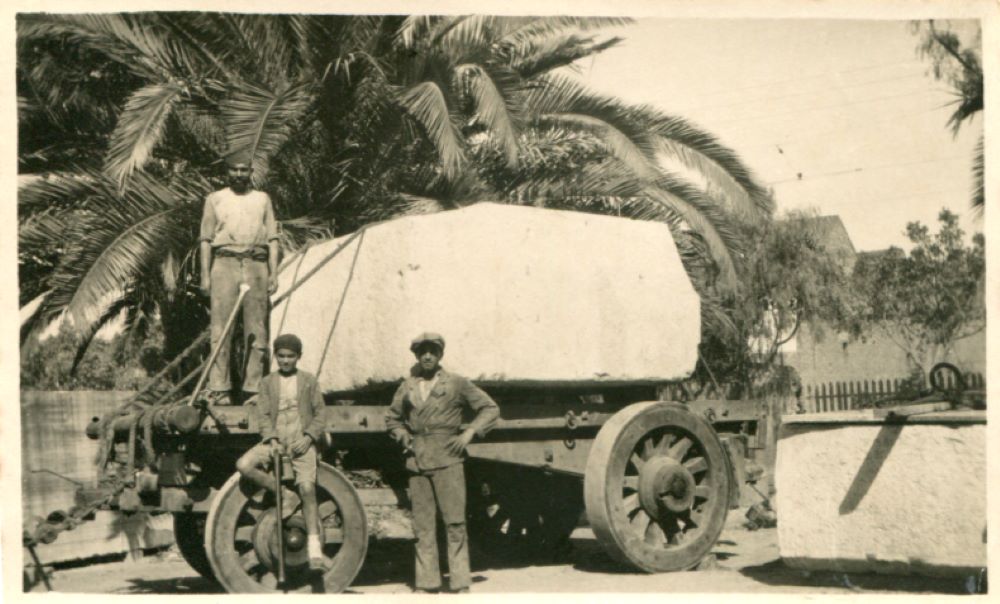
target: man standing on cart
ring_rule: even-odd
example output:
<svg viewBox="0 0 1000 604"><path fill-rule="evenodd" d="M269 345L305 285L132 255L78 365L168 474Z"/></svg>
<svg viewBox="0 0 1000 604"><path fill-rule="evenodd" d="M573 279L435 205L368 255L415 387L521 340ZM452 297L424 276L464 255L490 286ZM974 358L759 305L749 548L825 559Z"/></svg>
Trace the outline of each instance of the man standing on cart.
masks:
<svg viewBox="0 0 1000 604"><path fill-rule="evenodd" d="M386 414L385 422L390 435L403 446L407 456L406 465L410 472L409 487L416 541L415 592L431 592L439 590L442 584L438 553L436 517L439 510L446 529L450 589L457 593L468 592L471 582L467 544L466 517L466 489L463 463L465 450L476 434L482 438L499 416L499 408L488 395L465 378L444 370L440 365L445 345L443 337L435 333L423 333L412 341L410 348L418 360L398 389ZM465 430L461 429L462 412L466 407L477 413Z"/></svg>
<svg viewBox="0 0 1000 604"><path fill-rule="evenodd" d="M200 233L201 289L211 300L211 344L220 350L210 371L208 388L210 403L229 404L231 336L223 333L225 324L237 301L241 283L250 286L242 305L244 333L248 358L242 389L244 401L257 393L267 356L267 321L269 296L277 289L276 275L279 251L279 236L271 199L267 193L253 189L251 183L252 167L250 152L238 151L227 157L229 187L210 193L205 201Z"/></svg>

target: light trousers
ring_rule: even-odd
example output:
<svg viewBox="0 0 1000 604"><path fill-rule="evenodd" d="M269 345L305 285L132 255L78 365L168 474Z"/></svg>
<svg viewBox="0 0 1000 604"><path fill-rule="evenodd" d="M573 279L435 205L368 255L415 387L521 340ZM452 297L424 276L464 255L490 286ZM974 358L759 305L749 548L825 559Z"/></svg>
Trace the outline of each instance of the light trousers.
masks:
<svg viewBox="0 0 1000 604"><path fill-rule="evenodd" d="M230 391L230 360L232 333L223 339L224 326L237 301L241 282L250 286L242 304L243 330L248 358L242 390L251 393L257 393L267 357L268 340L267 327L269 297L268 292L268 266L266 261L220 256L216 256L212 262L210 287L211 299L211 340L213 348L221 342L221 347L209 375L209 389L216 391Z"/></svg>
<svg viewBox="0 0 1000 604"><path fill-rule="evenodd" d="M463 463L458 463L444 468L410 475L409 486L413 517L413 526L416 539L415 572L415 585L417 589L439 589L442 581L439 565L436 516L439 510L446 529L448 562L450 577L449 585L452 590L467 588L471 585L466 524L466 489Z"/></svg>

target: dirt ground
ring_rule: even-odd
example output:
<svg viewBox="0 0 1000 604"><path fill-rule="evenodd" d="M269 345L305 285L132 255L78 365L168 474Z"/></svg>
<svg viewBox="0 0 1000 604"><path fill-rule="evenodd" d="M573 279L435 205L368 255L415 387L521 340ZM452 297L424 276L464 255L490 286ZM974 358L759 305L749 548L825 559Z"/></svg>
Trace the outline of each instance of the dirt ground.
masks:
<svg viewBox="0 0 1000 604"><path fill-rule="evenodd" d="M746 530L742 525L743 515L734 510L713 553L715 557L698 570L656 575L643 574L624 568L606 555L588 528L576 529L572 542L573 548L565 560L556 563L536 561L500 564L472 558L474 593L576 593L609 592L848 594L855 593L909 593L964 594L972 586L961 580L806 572L786 568L779 559L776 529ZM157 594L217 593L221 590L216 584L199 576L172 550L134 562L114 562L56 571L52 580L54 591L76 593ZM410 594L413 569L411 543L389 541L376 543L370 548L367 561L350 592L364 594ZM32 591L44 591L44 586L38 585Z"/></svg>

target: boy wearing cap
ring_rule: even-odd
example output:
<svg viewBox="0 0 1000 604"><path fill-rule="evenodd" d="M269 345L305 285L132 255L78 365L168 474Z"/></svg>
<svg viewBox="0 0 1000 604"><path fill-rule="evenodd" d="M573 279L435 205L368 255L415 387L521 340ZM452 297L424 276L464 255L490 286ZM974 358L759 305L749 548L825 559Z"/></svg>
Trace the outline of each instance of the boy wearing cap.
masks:
<svg viewBox="0 0 1000 604"><path fill-rule="evenodd" d="M410 472L409 487L416 541L415 588L417 592L438 591L441 586L436 529L436 515L439 510L446 527L450 589L459 593L467 592L471 583L467 545L466 518L466 491L463 461L465 449L475 435L483 436L499 416L498 406L488 395L465 378L446 371L440 365L445 345L443 337L434 333L423 333L412 341L410 348L418 360L410 374L399 387L385 416L385 424L391 436L402 445L407 454L406 466ZM461 430L462 412L465 407L475 411L476 415L465 430Z"/></svg>
<svg viewBox="0 0 1000 604"><path fill-rule="evenodd" d="M258 392L266 356L268 336L266 325L269 295L276 290L276 274L279 250L279 235L271 200L267 193L253 189L251 185L252 167L250 153L238 152L227 157L229 187L209 194L205 201L200 233L201 291L211 297L211 339L213 348L219 345L219 353L210 371L208 388L210 392L209 398L216 404L227 404L230 390L230 337L223 338L224 325L236 303L241 282L250 286L243 303L243 325L249 359L242 388L246 399Z"/></svg>
<svg viewBox="0 0 1000 604"><path fill-rule="evenodd" d="M282 334L274 340L274 353L279 372L271 373L263 379L256 405L258 423L262 441L253 447L238 460L236 466L241 475L269 492L274 490L273 478L264 471L271 465L273 452L280 452L290 456L292 469L301 500L307 531L307 545L310 564L318 569L323 563L315 488L317 469L317 444L323 432L323 401L317 379L311 374L296 368L302 352L301 340L293 334ZM282 517L290 516L297 506L293 497L285 497Z"/></svg>

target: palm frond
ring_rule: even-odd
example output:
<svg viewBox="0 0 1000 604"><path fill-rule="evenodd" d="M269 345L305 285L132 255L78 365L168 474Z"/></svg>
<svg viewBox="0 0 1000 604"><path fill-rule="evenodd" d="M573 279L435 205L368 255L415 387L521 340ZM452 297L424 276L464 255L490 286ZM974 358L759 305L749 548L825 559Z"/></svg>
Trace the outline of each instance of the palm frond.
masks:
<svg viewBox="0 0 1000 604"><path fill-rule="evenodd" d="M227 145L230 151L243 150L248 151L253 159L253 179L255 186L261 186L267 176L269 161L281 148L288 139L299 120L313 103L314 97L309 83L299 83L274 93L257 87L245 86L220 105L221 117L226 131Z"/></svg>
<svg viewBox="0 0 1000 604"><path fill-rule="evenodd" d="M773 201L767 191L757 184L749 170L730 149L722 145L712 136L680 118L667 116L647 106L629 106L614 98L592 94L579 83L563 76L545 76L541 85L529 94L528 105L540 115L557 114L582 115L605 122L620 132L651 165L655 162L657 153L667 151L678 153L678 159L702 173L710 185L715 186L743 216L769 216L773 210ZM619 137L619 148L623 145L623 139ZM741 202L748 200L750 205Z"/></svg>
<svg viewBox="0 0 1000 604"><path fill-rule="evenodd" d="M516 109L516 105L509 102L486 70L477 65L467 64L456 67L455 76L460 86L474 101L478 120L494 137L506 154L508 165L516 165L518 156L518 146L517 133L511 115Z"/></svg>
<svg viewBox="0 0 1000 604"><path fill-rule="evenodd" d="M616 27L634 23L634 19L618 17L590 17L552 16L550 17L535 17L524 21L517 27L506 33L500 41L502 43L517 45L532 37L548 37L565 31L569 29L584 31L609 27Z"/></svg>
<svg viewBox="0 0 1000 604"><path fill-rule="evenodd" d="M436 23L441 21L442 17L438 16L424 15L411 15L406 17L398 29L395 35L396 41L405 48L413 48L416 44L418 39L426 34Z"/></svg>
<svg viewBox="0 0 1000 604"><path fill-rule="evenodd" d="M984 172L985 167L984 158L985 151L984 146L984 137L981 133L974 154L972 170L973 178L972 207L981 217L985 207Z"/></svg>
<svg viewBox="0 0 1000 604"><path fill-rule="evenodd" d="M609 123L598 118L589 115L568 113L544 114L537 116L535 121L538 126L555 126L586 131L598 136L606 145L611 154L631 169L639 178L648 180L656 178L657 174L656 169L645 152L628 135Z"/></svg>
<svg viewBox="0 0 1000 604"><path fill-rule="evenodd" d="M99 173L80 169L78 172L58 172L46 174L33 179L18 187L18 212L22 218L43 211L61 210L80 206L92 195L100 191L99 183L102 177Z"/></svg>
<svg viewBox="0 0 1000 604"><path fill-rule="evenodd" d="M758 183L750 170L731 149L721 144L715 137L680 117L656 115L651 121L651 133L657 137L657 144L688 167L703 173L710 184L718 188L731 205L731 209L739 215L760 219L770 217L774 210L774 201L769 192Z"/></svg>
<svg viewBox="0 0 1000 604"><path fill-rule="evenodd" d="M452 176L456 175L466 160L460 133L452 121L444 94L438 85L433 82L422 82L402 91L397 97L397 101L407 114L411 116L421 125L438 152L445 174Z"/></svg>
<svg viewBox="0 0 1000 604"><path fill-rule="evenodd" d="M103 188L103 194L91 200L85 215L79 215L67 234L67 251L50 279L53 292L45 303L45 313L50 316L65 309L77 331L84 334L123 293L143 275L157 267L169 249L190 247L194 241L200 208L191 199L205 196L208 188L206 182L193 179L169 189L142 173L136 173L124 195L118 195L116 188L110 181Z"/></svg>
<svg viewBox="0 0 1000 604"><path fill-rule="evenodd" d="M563 67L572 65L581 59L600 53L621 43L624 39L616 37L595 43L593 36L585 38L574 35L568 35L557 38L529 38L520 47L514 48L507 54L510 64L522 77L529 79L541 74Z"/></svg>
<svg viewBox="0 0 1000 604"><path fill-rule="evenodd" d="M185 94L185 88L174 81L163 84L154 84L139 89L130 96L114 130L106 160L105 170L112 179L118 183L119 188L124 188L128 179L137 169L141 169L151 156L153 151L163 135L165 125L173 107Z"/></svg>

